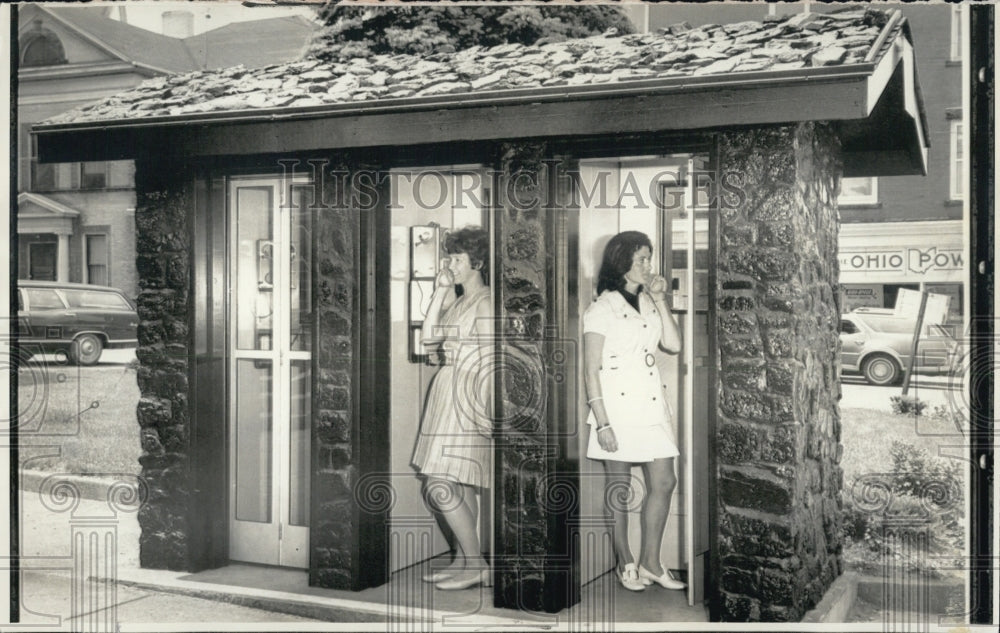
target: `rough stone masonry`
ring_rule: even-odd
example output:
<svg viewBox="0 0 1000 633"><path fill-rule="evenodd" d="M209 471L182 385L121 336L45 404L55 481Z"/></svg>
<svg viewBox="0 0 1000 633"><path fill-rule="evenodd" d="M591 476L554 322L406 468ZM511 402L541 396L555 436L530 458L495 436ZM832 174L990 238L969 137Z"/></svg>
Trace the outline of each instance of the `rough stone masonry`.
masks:
<svg viewBox="0 0 1000 633"><path fill-rule="evenodd" d="M836 195L840 177L839 142L826 126L809 123L796 126L727 132L720 135L720 165L740 176L745 196L721 200L718 306L719 357L718 490L720 619L727 621L797 621L816 603L843 568L840 529L842 471L839 416L837 250L838 221Z"/></svg>

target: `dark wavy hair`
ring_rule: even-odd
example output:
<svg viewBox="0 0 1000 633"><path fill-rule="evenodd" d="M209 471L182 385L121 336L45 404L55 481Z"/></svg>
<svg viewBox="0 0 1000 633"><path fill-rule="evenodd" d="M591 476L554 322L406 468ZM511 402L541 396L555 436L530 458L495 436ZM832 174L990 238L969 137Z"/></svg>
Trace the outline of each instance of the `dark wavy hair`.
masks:
<svg viewBox="0 0 1000 633"><path fill-rule="evenodd" d="M446 233L444 241L444 252L450 254L466 253L469 257L470 265L474 268L478 266L484 285L489 285L489 254L490 248L488 232L481 228L470 226Z"/></svg>
<svg viewBox="0 0 1000 633"><path fill-rule="evenodd" d="M632 268L634 253L644 246L648 247L652 253L652 243L647 235L638 231L625 231L612 237L605 248L598 278L598 295L607 290L621 290L625 285L624 275Z"/></svg>

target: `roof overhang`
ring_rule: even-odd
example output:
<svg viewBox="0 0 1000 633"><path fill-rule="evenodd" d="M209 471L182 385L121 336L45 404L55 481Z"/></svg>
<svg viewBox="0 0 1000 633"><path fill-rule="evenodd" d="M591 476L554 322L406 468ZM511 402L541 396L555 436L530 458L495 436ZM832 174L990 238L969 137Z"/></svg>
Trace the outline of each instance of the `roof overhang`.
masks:
<svg viewBox="0 0 1000 633"><path fill-rule="evenodd" d="M690 131L817 121L831 122L841 134L845 176L882 176L926 173L927 147L926 123L914 68L913 51L907 37L898 36L877 62L807 69L635 81L597 85L514 90L294 108L218 112L109 121L35 125L41 161L52 162L123 159L156 156L196 157L253 155L531 138L544 139Z"/></svg>

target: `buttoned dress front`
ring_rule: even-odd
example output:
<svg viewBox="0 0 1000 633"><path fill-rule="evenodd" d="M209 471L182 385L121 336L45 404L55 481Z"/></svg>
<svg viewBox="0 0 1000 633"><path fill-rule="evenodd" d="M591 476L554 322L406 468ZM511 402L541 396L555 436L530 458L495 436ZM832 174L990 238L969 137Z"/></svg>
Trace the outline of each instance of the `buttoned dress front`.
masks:
<svg viewBox="0 0 1000 633"><path fill-rule="evenodd" d="M639 293L639 313L634 309L618 291L604 291L583 315L584 331L604 335L600 372L601 396L617 441L618 451L608 452L600 447L597 437L596 418L592 409L587 420L590 430L587 458L637 463L678 456L679 452L675 442L672 410L666 399L654 354L662 334L661 314L646 293Z"/></svg>

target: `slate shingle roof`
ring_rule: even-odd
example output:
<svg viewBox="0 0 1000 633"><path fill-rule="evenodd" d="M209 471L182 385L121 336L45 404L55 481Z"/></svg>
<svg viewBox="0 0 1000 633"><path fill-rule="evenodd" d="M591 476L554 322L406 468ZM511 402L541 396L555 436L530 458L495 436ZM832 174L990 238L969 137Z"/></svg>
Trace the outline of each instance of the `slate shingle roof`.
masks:
<svg viewBox="0 0 1000 633"><path fill-rule="evenodd" d="M202 113L381 102L397 99L559 87L598 85L639 80L719 76L731 77L740 73L795 70L823 66L844 66L864 62L889 19L887 12L866 8L826 14L810 13L765 20L691 28L683 23L652 33L617 36L613 34L534 46L511 44L424 56L380 55L337 63L307 59L249 70L240 66L217 71L203 71L152 79L131 90L50 119L45 124L84 123L168 116L192 116ZM871 61L877 61L885 47Z"/></svg>

